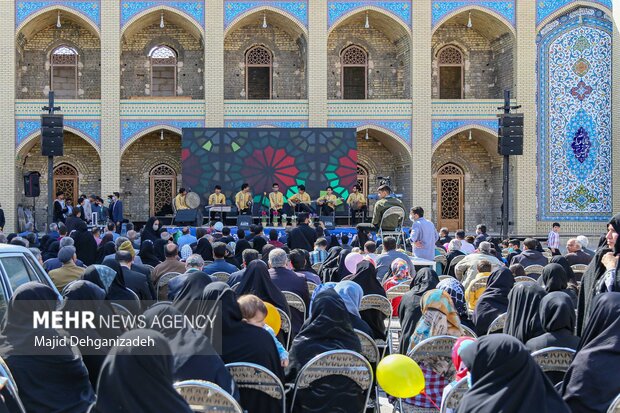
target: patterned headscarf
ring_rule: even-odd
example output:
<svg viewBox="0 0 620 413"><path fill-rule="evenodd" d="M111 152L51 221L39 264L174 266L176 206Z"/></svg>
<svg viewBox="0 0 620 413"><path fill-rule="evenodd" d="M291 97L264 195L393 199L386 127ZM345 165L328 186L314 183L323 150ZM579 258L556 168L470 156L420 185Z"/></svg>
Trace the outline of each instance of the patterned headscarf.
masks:
<svg viewBox="0 0 620 413"><path fill-rule="evenodd" d="M397 282L397 283L405 281L410 279L409 268L405 260L401 259L402 258L398 258L393 261L391 265L392 277L393 281Z"/></svg>
<svg viewBox="0 0 620 413"><path fill-rule="evenodd" d="M182 261L186 261L189 256L192 255L192 250L190 245L189 244L185 244L181 249L181 259Z"/></svg>
<svg viewBox="0 0 620 413"><path fill-rule="evenodd" d="M473 337L462 336L464 337L459 337L453 347L451 356L453 364L456 370L455 381L456 382L468 375L468 369L463 362L461 356L461 352L462 350L476 341Z"/></svg>
<svg viewBox="0 0 620 413"><path fill-rule="evenodd" d="M422 316L418 322L414 333L410 342L409 352L418 344L424 340L434 336L447 335L458 337L463 335L459 317L448 293L441 290L435 289L427 292L423 295L421 302Z"/></svg>
<svg viewBox="0 0 620 413"><path fill-rule="evenodd" d="M462 285L459 281L452 277L440 281L437 285L436 288L447 292L450 296L458 314L462 318L467 318L468 315L466 302L465 298L464 289Z"/></svg>

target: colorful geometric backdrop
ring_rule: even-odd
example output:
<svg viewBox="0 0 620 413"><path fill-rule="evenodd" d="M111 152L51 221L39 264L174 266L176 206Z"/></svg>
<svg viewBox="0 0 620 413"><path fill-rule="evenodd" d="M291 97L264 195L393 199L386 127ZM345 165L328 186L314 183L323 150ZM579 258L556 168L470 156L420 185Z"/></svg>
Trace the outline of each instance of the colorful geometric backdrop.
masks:
<svg viewBox="0 0 620 413"><path fill-rule="evenodd" d="M575 220L606 220L612 212L611 142L612 41L612 22L599 10L588 8L580 8L555 20L544 27L538 37L539 115L538 129L539 133L539 219L544 220L568 219Z"/></svg>
<svg viewBox="0 0 620 413"><path fill-rule="evenodd" d="M326 186L331 185L339 196L346 198L350 189L357 181L357 145L355 129L319 128L184 128L182 136L182 173L184 186L201 195L205 204L215 185L220 184L229 201L239 191L242 184L246 182L250 184L255 204L268 202L262 196L264 192L269 193L274 182L279 183L281 192L288 198L297 192L297 186L303 184L312 198L316 199Z"/></svg>

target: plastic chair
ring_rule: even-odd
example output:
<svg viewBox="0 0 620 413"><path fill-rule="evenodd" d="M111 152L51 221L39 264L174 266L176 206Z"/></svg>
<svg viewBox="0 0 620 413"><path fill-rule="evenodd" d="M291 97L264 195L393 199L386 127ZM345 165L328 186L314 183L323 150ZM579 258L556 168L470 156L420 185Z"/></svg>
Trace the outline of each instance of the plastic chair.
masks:
<svg viewBox="0 0 620 413"><path fill-rule="evenodd" d="M525 271L526 275L534 274L538 275L542 274L542 272L544 267L540 265L531 265L527 267L526 266Z"/></svg>
<svg viewBox="0 0 620 413"><path fill-rule="evenodd" d="M499 333L503 332L503 329L505 325L507 314L508 313L504 313L500 315L491 323L487 332L487 334Z"/></svg>
<svg viewBox="0 0 620 413"><path fill-rule="evenodd" d="M231 288L232 290L236 292L236 291L240 284L240 282L238 282L234 284Z"/></svg>
<svg viewBox="0 0 620 413"><path fill-rule="evenodd" d="M467 256L465 255L458 255L451 260L450 265L447 272L449 274L451 269L455 268L454 269L453 273L454 273L456 277L456 265Z"/></svg>
<svg viewBox="0 0 620 413"><path fill-rule="evenodd" d="M310 297L312 297L313 294L315 289L317 288L317 284L314 283L310 281L307 281L307 284Z"/></svg>
<svg viewBox="0 0 620 413"><path fill-rule="evenodd" d="M291 409L295 407L295 402L298 390L302 390L310 388L315 381L330 376L338 375L347 377L360 387L366 394L366 401L361 412L365 412L372 391L373 375L372 367L366 358L360 354L347 350L333 350L318 355L306 363L299 373L296 380L291 405ZM332 397L336 395L329 395L326 397Z"/></svg>
<svg viewBox="0 0 620 413"><path fill-rule="evenodd" d="M286 413L286 396L283 384L274 373L262 366L252 363L239 362L226 364L226 366L236 384L242 393L247 389L254 390L262 392L275 399L281 401L282 405L282 413Z"/></svg>
<svg viewBox="0 0 620 413"><path fill-rule="evenodd" d="M431 368L438 358L445 359L450 367L446 378L450 381L456 372L456 371L451 360L452 351L453 347L457 340L457 337L446 335L431 337L415 345L413 349L407 353L407 356L411 358L418 363L422 363Z"/></svg>
<svg viewBox="0 0 620 413"><path fill-rule="evenodd" d="M322 264L323 263L316 263L311 266L313 270L317 272L317 274L319 270Z"/></svg>
<svg viewBox="0 0 620 413"><path fill-rule="evenodd" d="M466 326L462 324L461 323L461 328L462 328L466 336L474 338L477 338L477 336L473 330Z"/></svg>
<svg viewBox="0 0 620 413"><path fill-rule="evenodd" d="M361 353L369 362L372 366L376 366L379 362L381 358L381 353L375 342L372 337L365 333L356 329L354 330L358 337L360 341L361 347ZM379 390L378 385L374 384L375 394L375 400L377 404L379 401Z"/></svg>
<svg viewBox="0 0 620 413"><path fill-rule="evenodd" d="M163 275L158 279L156 289L156 296L158 299L159 295L160 289L167 286L171 279L181 274L177 272L170 272Z"/></svg>
<svg viewBox="0 0 620 413"><path fill-rule="evenodd" d="M441 275L438 277L440 282L441 281L442 281L446 279L455 278L449 275Z"/></svg>
<svg viewBox="0 0 620 413"><path fill-rule="evenodd" d="M620 393L613 401L607 411L607 413L620 413Z"/></svg>
<svg viewBox="0 0 620 413"><path fill-rule="evenodd" d="M402 207L394 206L387 209L383 214L380 222L379 229L377 234L381 240L388 236L392 236L396 238L397 246L400 245L405 246L405 234L403 228L403 224L405 215L405 211ZM386 217L397 216L398 218L398 222L396 228L393 230L383 230L383 223Z"/></svg>
<svg viewBox="0 0 620 413"><path fill-rule="evenodd" d="M463 397L469 388L468 381L466 377L458 381L446 395L442 401L440 413L446 413L448 408L453 410L451 411L456 411Z"/></svg>
<svg viewBox="0 0 620 413"><path fill-rule="evenodd" d="M212 274L211 273L211 277L215 277L217 280L222 282L227 283L229 278L230 278L230 274L229 273L221 272L216 272Z"/></svg>
<svg viewBox="0 0 620 413"><path fill-rule="evenodd" d="M549 347L533 352L532 357L545 373L549 371L566 373L575 355L575 350L569 348L555 347Z"/></svg>
<svg viewBox="0 0 620 413"><path fill-rule="evenodd" d="M207 381L199 380L186 380L180 382L174 383L174 387L189 405L192 411L204 413L210 412L243 413L243 409L235 399L218 385Z"/></svg>

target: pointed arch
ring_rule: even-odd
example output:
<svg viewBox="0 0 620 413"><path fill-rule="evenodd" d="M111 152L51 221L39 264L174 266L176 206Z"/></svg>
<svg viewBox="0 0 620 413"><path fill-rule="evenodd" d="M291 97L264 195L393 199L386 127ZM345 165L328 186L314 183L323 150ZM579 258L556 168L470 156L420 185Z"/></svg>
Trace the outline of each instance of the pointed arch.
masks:
<svg viewBox="0 0 620 413"><path fill-rule="evenodd" d="M613 19L613 12L608 8L602 4L598 2L583 0L574 0L566 5L556 10L547 16L537 24L536 31L537 33L549 23L559 17L569 13L573 11L582 7L586 7L600 10L604 13L609 17Z"/></svg>
<svg viewBox="0 0 620 413"><path fill-rule="evenodd" d="M121 28L120 35L121 39L126 36L131 36L133 32L138 30L143 26L139 23L148 24L156 19L159 20L161 13L165 13L164 18L168 18L170 22L186 29L187 30L198 39L204 39L204 27L190 15L178 9L163 5L160 4L147 9L137 14L127 21Z"/></svg>
<svg viewBox="0 0 620 413"><path fill-rule="evenodd" d="M50 25L56 21L58 12L65 13L69 15L81 25L90 29L100 39L101 32L97 23L96 23L86 15L75 9L57 4L42 9L30 15L19 24L15 31L15 36L17 36L21 33L28 37L36 32L33 30L31 34L27 29L30 24L37 22L39 27L45 26L49 20Z"/></svg>
<svg viewBox="0 0 620 413"><path fill-rule="evenodd" d="M377 17L386 21L391 21L397 24L399 29L408 36L411 34L411 29L401 18L387 10L382 8L370 5L359 7L352 10L339 17L328 29L327 38L334 29L343 24L350 19L356 17L357 15L369 12L369 16L373 17Z"/></svg>
<svg viewBox="0 0 620 413"><path fill-rule="evenodd" d="M441 137L437 142L433 144L432 153L433 153L446 141L455 136L459 134L470 130L474 130L481 131L489 137L495 137L495 140L497 140L497 131L478 124L467 124L469 125L464 125L456 129L451 130ZM485 145L480 143L485 147L490 154L491 145ZM496 141L493 143L496 144Z"/></svg>
<svg viewBox="0 0 620 413"><path fill-rule="evenodd" d="M121 151L120 156L122 157L126 150L134 143L144 136L154 132L159 131L163 129L176 134L182 137L182 130L173 126L165 124L161 124L152 126L141 131L130 137L126 142L122 143Z"/></svg>
<svg viewBox="0 0 620 413"><path fill-rule="evenodd" d="M448 21L457 16L471 11L477 11L481 13L485 14L493 18L499 22L503 25L505 29L504 31L511 33L514 38L516 38L516 30L512 23L500 14L488 8L482 6L476 5L468 5L468 6L457 9L448 14L444 16L438 21L433 26L431 35L434 35L437 29L439 28Z"/></svg>
<svg viewBox="0 0 620 413"><path fill-rule="evenodd" d="M239 15L228 24L224 31L224 39L228 35L244 25L255 16L259 16L263 13L270 13L271 17L276 19L276 23L280 23L279 26L290 34L294 33L300 35L307 39L308 35L308 29L302 22L293 15L281 9L272 6L264 5L249 10ZM293 27L296 30L287 30L285 29Z"/></svg>
<svg viewBox="0 0 620 413"><path fill-rule="evenodd" d="M411 149L409 145L399 136L393 132L387 129L374 124L365 124L363 125L359 125L356 129L357 132L365 132L366 130L373 131L378 133L375 137L384 145L393 153L398 154L402 151L406 152L408 157L411 157Z"/></svg>
<svg viewBox="0 0 620 413"><path fill-rule="evenodd" d="M33 142L42 135L39 129L24 139L19 144L16 148L15 153L19 154L25 150L29 150L36 142ZM78 136L91 145L96 151L99 156L101 155L100 150L99 144L90 137L83 132L77 129L67 125L64 125L64 130L70 132L75 135Z"/></svg>

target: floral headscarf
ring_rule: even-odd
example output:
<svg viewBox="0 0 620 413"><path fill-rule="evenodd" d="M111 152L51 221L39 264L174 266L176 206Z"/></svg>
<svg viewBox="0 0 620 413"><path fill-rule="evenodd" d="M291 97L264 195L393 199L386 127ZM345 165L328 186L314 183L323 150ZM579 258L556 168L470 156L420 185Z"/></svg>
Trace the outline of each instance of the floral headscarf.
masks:
<svg viewBox="0 0 620 413"><path fill-rule="evenodd" d="M452 349L452 361L454 366L456 370L455 381L458 381L467 376L468 372L468 369L463 362L461 358L461 354L462 350L476 341L475 339L471 337L464 336L458 338Z"/></svg>
<svg viewBox="0 0 620 413"><path fill-rule="evenodd" d="M437 285L436 288L447 292L450 296L458 314L462 318L467 318L468 314L467 310L467 306L465 298L464 289L462 285L459 281L452 277L440 281Z"/></svg>
<svg viewBox="0 0 620 413"><path fill-rule="evenodd" d="M181 249L181 261L186 261L189 256L192 255L192 250L190 245L189 244L185 244Z"/></svg>
<svg viewBox="0 0 620 413"><path fill-rule="evenodd" d="M392 280L399 283L410 279L409 268L405 260L401 259L402 258L398 258L393 261L391 265L392 276Z"/></svg>
<svg viewBox="0 0 620 413"><path fill-rule="evenodd" d="M463 331L460 324L460 319L448 293L442 290L437 289L433 289L424 294L421 301L422 316L418 322L410 342L409 352L418 344L424 340L434 336L447 335L458 337L463 336Z"/></svg>

